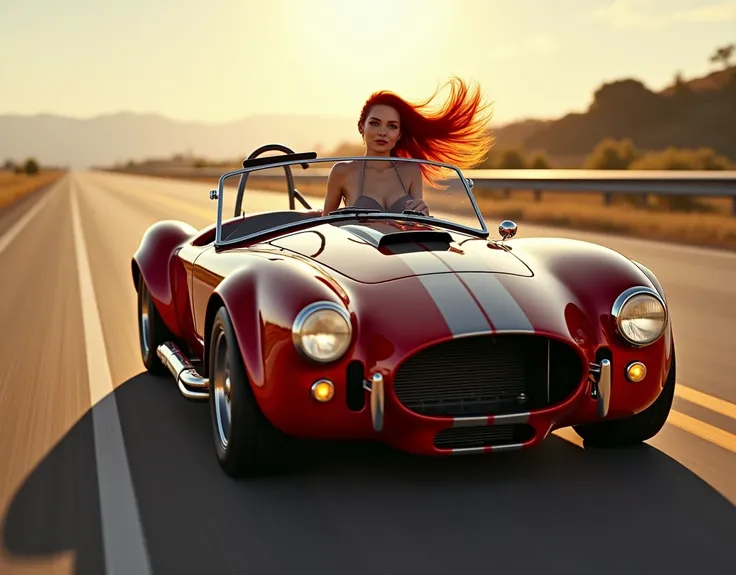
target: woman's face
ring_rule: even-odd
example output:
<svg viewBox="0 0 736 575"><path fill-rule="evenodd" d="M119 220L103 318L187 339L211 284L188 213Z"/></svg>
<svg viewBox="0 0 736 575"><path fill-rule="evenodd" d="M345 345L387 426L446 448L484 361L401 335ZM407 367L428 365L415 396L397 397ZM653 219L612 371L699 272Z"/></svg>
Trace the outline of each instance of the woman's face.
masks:
<svg viewBox="0 0 736 575"><path fill-rule="evenodd" d="M370 109L363 126L363 135L366 146L372 155L388 155L396 144L401 134L400 129L400 120L398 112L392 107L384 105L375 105Z"/></svg>

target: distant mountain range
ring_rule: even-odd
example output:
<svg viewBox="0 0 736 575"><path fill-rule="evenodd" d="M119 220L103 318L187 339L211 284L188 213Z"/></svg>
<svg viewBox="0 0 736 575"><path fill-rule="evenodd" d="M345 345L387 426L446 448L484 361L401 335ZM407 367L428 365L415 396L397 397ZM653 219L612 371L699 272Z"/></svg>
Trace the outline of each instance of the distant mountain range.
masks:
<svg viewBox="0 0 736 575"><path fill-rule="evenodd" d="M344 142L360 142L354 118L316 117L279 115L254 116L226 124L211 124L175 121L156 114L119 113L84 119L45 114L32 116L0 115L0 164L9 159L19 161L33 156L43 165L66 166L78 168L124 164L130 160L165 159L180 154L212 160L243 158L260 145L274 142L283 143L298 151L311 150L326 154ZM686 147L711 147L733 159L736 155L736 66L731 68L687 81L677 78L670 87L660 92L651 91L638 80L626 79L604 84L594 93L589 109L553 120L527 120L493 128L497 148L516 148L545 151L552 156L587 155L599 141L607 137L630 138L642 149L661 149L669 146Z"/></svg>
<svg viewBox="0 0 736 575"><path fill-rule="evenodd" d="M247 156L255 148L266 143L282 143L300 151L313 150L318 144L327 149L358 137L354 119L292 116L256 116L225 124L211 124L175 121L156 114L119 113L83 119L44 114L32 116L0 115L0 164L7 159L21 161L28 157L35 157L44 165L58 165L79 168L110 165L153 158L168 158L175 154L189 154L215 160Z"/></svg>

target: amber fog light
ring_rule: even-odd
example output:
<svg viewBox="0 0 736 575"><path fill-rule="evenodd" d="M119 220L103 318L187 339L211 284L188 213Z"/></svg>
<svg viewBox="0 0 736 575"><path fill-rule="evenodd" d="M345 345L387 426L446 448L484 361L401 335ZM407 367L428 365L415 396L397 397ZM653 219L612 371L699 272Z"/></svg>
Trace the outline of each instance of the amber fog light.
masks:
<svg viewBox="0 0 736 575"><path fill-rule="evenodd" d="M627 366L626 371L627 378L631 381L635 383L641 382L646 376L647 371L646 367L643 363L639 362L633 362Z"/></svg>
<svg viewBox="0 0 736 575"><path fill-rule="evenodd" d="M334 395L334 386L329 380L319 380L312 385L311 390L311 394L314 399L322 403L330 401Z"/></svg>

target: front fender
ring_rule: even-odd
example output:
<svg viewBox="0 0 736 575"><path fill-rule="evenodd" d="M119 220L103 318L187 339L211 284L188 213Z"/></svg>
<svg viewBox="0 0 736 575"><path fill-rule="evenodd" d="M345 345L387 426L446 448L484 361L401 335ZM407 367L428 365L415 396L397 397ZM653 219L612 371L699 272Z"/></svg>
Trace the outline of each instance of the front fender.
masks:
<svg viewBox="0 0 736 575"><path fill-rule="evenodd" d="M158 222L147 229L143 235L138 247L131 260L131 271L135 289L138 290L139 279L142 277L146 284L156 307L164 322L174 335L181 336L181 332L173 294L173 285L187 290L186 273L184 269L172 265L175 254L182 245L198 232L195 228L181 221L166 220Z"/></svg>
<svg viewBox="0 0 736 575"><path fill-rule="evenodd" d="M578 240L555 238L526 238L512 241L512 251L534 271L534 280L541 293L545 293L543 286L547 287L546 291L559 292L557 299L559 304L570 302L578 306L594 325L600 324L603 328L605 340L615 336L610 319L611 308L616 298L625 290L634 286L645 286L661 292L661 287L654 276L622 254L603 246Z"/></svg>
<svg viewBox="0 0 736 575"><path fill-rule="evenodd" d="M591 243L568 239L535 238L510 241L514 253L533 269L535 276L529 283L536 283L535 293L548 304L539 308L562 309L563 304L570 311L568 327L581 326L578 330L570 329L571 337L578 337L581 347L586 348L590 361L598 361L601 354L612 359L614 374L610 417L625 417L646 408L658 397L670 369L672 354L672 332L669 308L668 323L661 338L651 345L641 348L628 345L617 332L612 307L617 297L628 288L642 286L656 290L666 301L662 287L652 272L642 265L609 248ZM648 366L649 374L645 383L634 385L625 379L624 367L633 361L642 361ZM524 292L523 280L509 279L519 286L519 293L529 299L529 287Z"/></svg>
<svg viewBox="0 0 736 575"><path fill-rule="evenodd" d="M214 291L208 303L205 327L205 354L209 353L211 325L219 307L224 306L229 313L248 377L260 406L268 414L278 392L289 381L294 370L298 370L301 377L313 370L315 375L327 373L325 367L303 358L294 347L291 337L291 326L296 316L303 307L316 301L331 301L349 309L349 298L337 282L307 263L294 262L291 258L280 258L275 261L267 259L257 261L225 278ZM329 369L339 369L334 365Z"/></svg>

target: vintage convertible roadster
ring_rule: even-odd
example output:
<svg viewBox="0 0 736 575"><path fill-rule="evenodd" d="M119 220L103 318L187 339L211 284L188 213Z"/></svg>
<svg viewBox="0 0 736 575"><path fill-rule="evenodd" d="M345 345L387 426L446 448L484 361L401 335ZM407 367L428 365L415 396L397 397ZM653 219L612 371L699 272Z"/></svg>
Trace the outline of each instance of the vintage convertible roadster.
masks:
<svg viewBox="0 0 736 575"><path fill-rule="evenodd" d="M518 227L508 220L499 225L500 240L491 239L472 192L473 183L453 166L397 158L391 171L364 169L374 180L365 193L384 198L403 175L418 168L444 169L444 184L423 190L430 216L411 210L388 211L374 198L375 207L344 207L324 216L312 208L294 184L312 186L323 197L330 163L387 165L386 158L323 158L271 144L255 151L240 168L223 174L209 196L217 202L216 223L200 231L181 221L161 221L147 229L132 259L132 279L137 291L142 362L152 374L172 373L183 397L209 401L216 456L225 473L234 476L288 465L298 438L375 440L414 454L442 455L504 451L539 445L554 429L572 426L588 445L599 447L638 444L656 435L665 423L673 401L676 367L670 315L662 288L650 269L606 247L565 238L514 238ZM290 209L244 213L245 182L276 200L273 183L285 181ZM285 154L258 158L262 152L276 149ZM233 216L225 216L226 198Z"/></svg>

